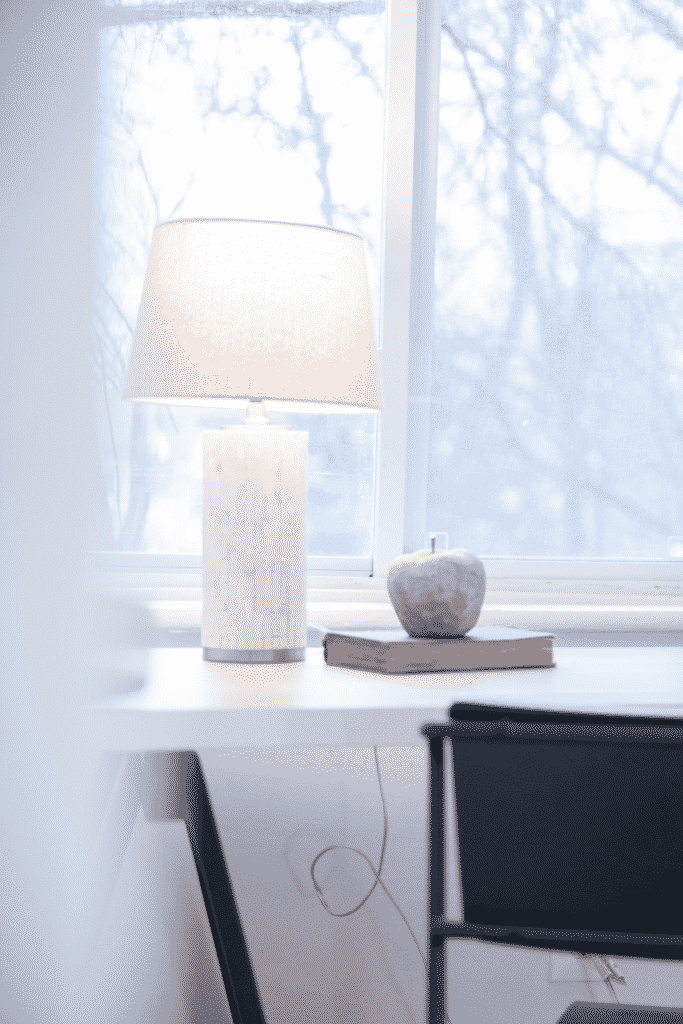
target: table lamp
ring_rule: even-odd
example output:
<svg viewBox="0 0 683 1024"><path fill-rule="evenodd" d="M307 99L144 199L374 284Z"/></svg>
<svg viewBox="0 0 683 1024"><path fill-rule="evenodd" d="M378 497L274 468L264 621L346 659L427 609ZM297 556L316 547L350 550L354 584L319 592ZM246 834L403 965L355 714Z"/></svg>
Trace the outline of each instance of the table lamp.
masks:
<svg viewBox="0 0 683 1024"><path fill-rule="evenodd" d="M249 663L302 661L306 650L306 487L307 433L269 425L264 403L281 410L313 413L378 412L382 406L363 243L358 235L321 227L261 221L210 219L174 221L155 227L124 392L129 400L165 404L247 408L245 424L204 433L203 586L202 644L205 661Z"/></svg>

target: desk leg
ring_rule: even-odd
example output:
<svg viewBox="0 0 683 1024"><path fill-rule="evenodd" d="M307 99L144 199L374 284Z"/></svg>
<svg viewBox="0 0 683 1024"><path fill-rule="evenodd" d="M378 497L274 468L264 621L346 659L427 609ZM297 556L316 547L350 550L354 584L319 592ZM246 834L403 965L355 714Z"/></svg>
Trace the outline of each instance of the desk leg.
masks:
<svg viewBox="0 0 683 1024"><path fill-rule="evenodd" d="M198 756L192 751L146 754L147 769L143 794L143 807L147 820L170 820L181 818L185 823L224 985L234 1024L266 1024L255 977L206 784Z"/></svg>

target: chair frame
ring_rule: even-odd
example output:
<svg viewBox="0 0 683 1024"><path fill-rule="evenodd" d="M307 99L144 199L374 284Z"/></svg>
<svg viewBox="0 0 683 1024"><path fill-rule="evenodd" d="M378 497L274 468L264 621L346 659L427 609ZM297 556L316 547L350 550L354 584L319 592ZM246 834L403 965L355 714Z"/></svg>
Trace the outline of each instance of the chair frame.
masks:
<svg viewBox="0 0 683 1024"><path fill-rule="evenodd" d="M605 740L609 741L683 743L683 720L670 720L536 711L455 704L451 710L457 718L458 709L463 712L465 720L425 725L420 729L429 746L428 765L429 790L428 801L427 1012L427 1024L445 1024L446 1000L446 940L452 938L471 938L500 944L560 951L572 950L603 955L642 956L665 960L683 960L683 921L680 935L670 935L529 927L510 925L487 925L449 920L446 914L445 805L445 741L456 743L458 739L497 735L520 739Z"/></svg>

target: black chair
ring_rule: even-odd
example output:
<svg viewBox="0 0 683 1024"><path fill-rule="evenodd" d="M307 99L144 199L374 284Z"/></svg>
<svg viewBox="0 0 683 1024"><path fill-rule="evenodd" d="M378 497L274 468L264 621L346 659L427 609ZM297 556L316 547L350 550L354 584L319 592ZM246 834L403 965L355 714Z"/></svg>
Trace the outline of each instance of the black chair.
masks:
<svg viewBox="0 0 683 1024"><path fill-rule="evenodd" d="M523 947L671 961L683 960L683 719L531 711L461 703L450 708L450 722L421 727L429 743L428 1024L445 1024L445 966L446 939L463 938ZM683 1009L576 1002L561 1016L561 1024L683 1024ZM463 921L448 920L445 911L445 787L444 740L451 740Z"/></svg>

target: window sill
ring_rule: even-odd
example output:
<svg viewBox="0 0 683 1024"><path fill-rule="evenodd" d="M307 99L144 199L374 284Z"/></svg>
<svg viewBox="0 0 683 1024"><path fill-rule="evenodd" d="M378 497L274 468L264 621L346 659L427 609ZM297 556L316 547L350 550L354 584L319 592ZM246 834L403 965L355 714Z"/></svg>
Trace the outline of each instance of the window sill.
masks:
<svg viewBox="0 0 683 1024"><path fill-rule="evenodd" d="M635 641L644 646L681 645L683 634L683 560L645 561L534 559L484 559L487 572L487 595L479 621L481 625L504 625L555 633L557 645L577 643L577 638L592 643L633 645ZM145 607L155 630L198 630L201 623L201 559L197 556L145 556L116 553L99 557L96 586L123 600ZM386 590L386 579L342 572L330 563L308 576L307 621L329 629L358 628L401 628Z"/></svg>
<svg viewBox="0 0 683 1024"><path fill-rule="evenodd" d="M479 625L506 625L524 629L553 632L558 646L683 646L683 608L586 606L490 605L484 604L479 620ZM307 603L307 621L324 629L402 628L390 602L315 602ZM154 629L158 631L198 631L201 626L202 601L144 601Z"/></svg>

